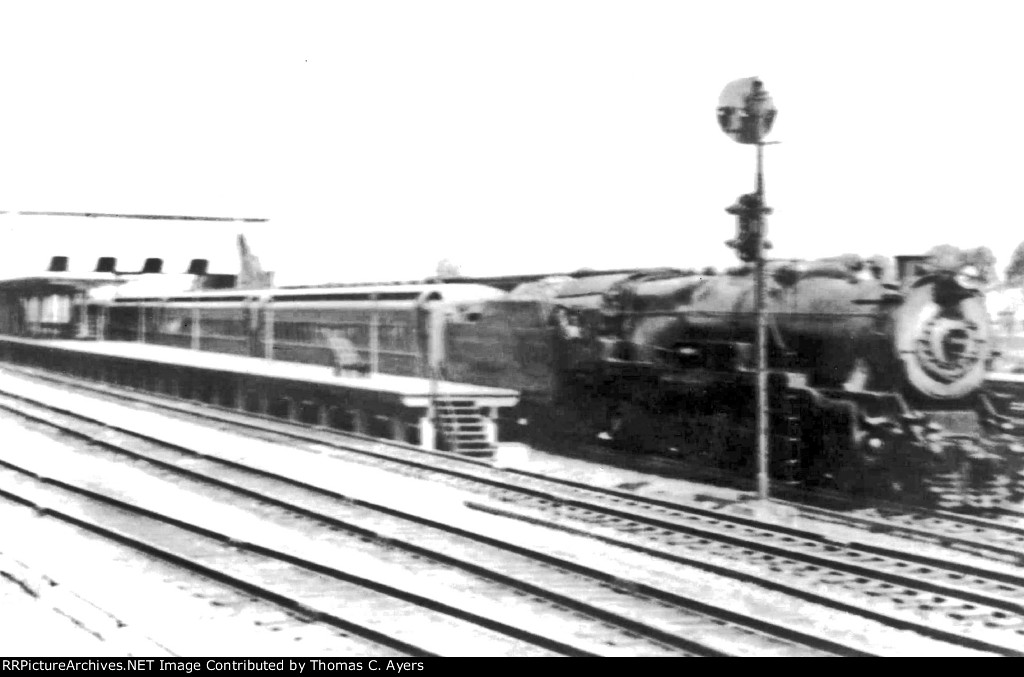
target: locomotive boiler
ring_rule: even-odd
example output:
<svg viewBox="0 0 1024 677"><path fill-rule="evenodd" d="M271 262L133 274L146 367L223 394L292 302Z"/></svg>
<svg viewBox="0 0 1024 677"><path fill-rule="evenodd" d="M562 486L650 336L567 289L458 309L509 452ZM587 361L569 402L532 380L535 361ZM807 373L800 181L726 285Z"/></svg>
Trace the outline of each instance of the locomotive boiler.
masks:
<svg viewBox="0 0 1024 677"><path fill-rule="evenodd" d="M802 375L811 388L898 392L912 402L928 406L957 401L977 393L994 352L979 277L961 271L978 269L974 266L942 266L926 256L917 261L903 260L909 269L900 283L890 282L854 258L809 263L782 262L769 267L767 284L770 369ZM669 277L620 281L604 294L605 335L613 340L611 359L625 361L661 372L719 370L727 364L741 371L747 364L755 330L754 281L749 268L726 275Z"/></svg>

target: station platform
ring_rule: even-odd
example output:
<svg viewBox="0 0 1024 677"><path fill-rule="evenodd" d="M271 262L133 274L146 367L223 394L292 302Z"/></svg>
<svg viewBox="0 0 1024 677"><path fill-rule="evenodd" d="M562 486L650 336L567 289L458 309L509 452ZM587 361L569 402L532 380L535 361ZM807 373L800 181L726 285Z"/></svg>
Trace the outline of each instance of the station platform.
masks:
<svg viewBox="0 0 1024 677"><path fill-rule="evenodd" d="M2 336L0 341L37 345L57 350L111 357L117 357L172 366L180 366L284 380L300 381L327 386L378 393L396 398L407 407L425 407L431 395L431 383L428 379L377 373L364 376L335 376L330 367L186 349L135 342L110 341L90 342L67 340L39 340ZM436 384L435 392L447 397L484 397L494 401L493 406L506 407L515 406L519 394L511 390L439 380Z"/></svg>
<svg viewBox="0 0 1024 677"><path fill-rule="evenodd" d="M110 341L94 342L0 336L0 360L36 366L88 379L315 424L408 442L432 449L441 444L456 452L481 455L493 452L497 441L498 409L517 405L519 394L513 390L390 374L336 375L330 367L131 342Z"/></svg>

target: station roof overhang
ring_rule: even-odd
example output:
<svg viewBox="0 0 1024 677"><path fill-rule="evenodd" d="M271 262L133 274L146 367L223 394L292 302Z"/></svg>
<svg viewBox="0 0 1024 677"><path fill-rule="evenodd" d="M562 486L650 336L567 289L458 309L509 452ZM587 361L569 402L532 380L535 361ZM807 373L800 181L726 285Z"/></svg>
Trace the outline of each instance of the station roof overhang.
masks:
<svg viewBox="0 0 1024 677"><path fill-rule="evenodd" d="M41 294L70 293L82 293L97 287L121 283L125 281L112 274L100 273L88 275L63 275L58 273L54 274L18 278L0 279L0 293Z"/></svg>

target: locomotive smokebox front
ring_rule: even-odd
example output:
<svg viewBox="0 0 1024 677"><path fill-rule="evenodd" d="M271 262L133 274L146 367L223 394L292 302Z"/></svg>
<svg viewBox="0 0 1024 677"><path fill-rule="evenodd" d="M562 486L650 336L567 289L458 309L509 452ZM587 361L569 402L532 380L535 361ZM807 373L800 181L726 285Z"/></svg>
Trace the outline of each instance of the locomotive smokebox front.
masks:
<svg viewBox="0 0 1024 677"><path fill-rule="evenodd" d="M978 290L951 273L937 273L917 280L907 291L904 302L894 315L896 350L902 362L905 379L911 395L942 401L958 400L976 393L983 383L992 352L991 329L983 298Z"/></svg>

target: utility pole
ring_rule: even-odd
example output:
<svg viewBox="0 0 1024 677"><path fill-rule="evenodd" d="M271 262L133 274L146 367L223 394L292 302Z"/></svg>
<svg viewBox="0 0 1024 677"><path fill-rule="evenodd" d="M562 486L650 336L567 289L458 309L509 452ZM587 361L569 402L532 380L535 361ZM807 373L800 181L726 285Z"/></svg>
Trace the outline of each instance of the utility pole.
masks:
<svg viewBox="0 0 1024 677"><path fill-rule="evenodd" d="M756 320L756 393L757 479L758 497L765 501L769 495L769 437L766 284L764 251L771 246L766 239L766 215L772 212L765 204L763 162L764 139L770 131L777 112L762 82L757 78L745 78L728 83L719 98L718 121L721 129L736 142L756 146L756 173L755 192L741 196L737 202L725 211L738 217L737 237L727 243L736 249L741 260L754 264L754 309Z"/></svg>

